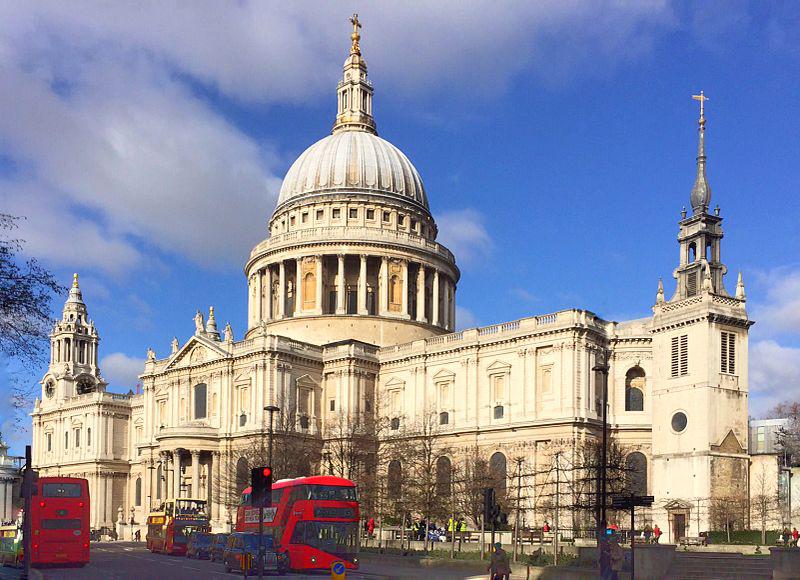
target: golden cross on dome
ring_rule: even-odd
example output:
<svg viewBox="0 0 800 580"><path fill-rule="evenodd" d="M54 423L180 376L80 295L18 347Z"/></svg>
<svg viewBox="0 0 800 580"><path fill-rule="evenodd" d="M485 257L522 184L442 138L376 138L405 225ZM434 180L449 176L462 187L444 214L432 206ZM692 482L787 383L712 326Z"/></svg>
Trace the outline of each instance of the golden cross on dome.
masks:
<svg viewBox="0 0 800 580"><path fill-rule="evenodd" d="M696 100L700 102L700 119L703 120L704 118L704 102L710 99L705 96L702 90L699 95L692 95L692 99Z"/></svg>
<svg viewBox="0 0 800 580"><path fill-rule="evenodd" d="M352 43L351 50L351 54L360 54L360 50L359 43L360 38L359 29L362 28L358 18L358 14L354 13L352 17L348 20L353 24L353 32L351 36Z"/></svg>

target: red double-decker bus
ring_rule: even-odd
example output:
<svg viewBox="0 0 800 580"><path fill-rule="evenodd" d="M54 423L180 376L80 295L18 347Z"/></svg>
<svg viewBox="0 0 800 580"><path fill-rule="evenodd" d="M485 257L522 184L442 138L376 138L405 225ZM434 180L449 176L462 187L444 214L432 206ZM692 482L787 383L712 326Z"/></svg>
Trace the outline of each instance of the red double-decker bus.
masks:
<svg viewBox="0 0 800 580"><path fill-rule="evenodd" d="M210 532L209 519L206 508L207 501L201 499L183 498L165 500L160 506L148 515L147 522L146 546L152 552L159 552L175 555L186 555L188 539L193 532Z"/></svg>
<svg viewBox="0 0 800 580"><path fill-rule="evenodd" d="M30 516L31 526L30 561L32 565L53 564L69 564L82 566L88 563L90 559L89 514L89 500L88 481L82 478L62 477L41 477L33 483Z"/></svg>
<svg viewBox="0 0 800 580"><path fill-rule="evenodd" d="M330 476L313 476L276 481L272 487L272 507L264 509L264 531L273 535L274 544L289 553L291 570L330 569L332 563L342 560L347 568L358 569L359 535L359 506L356 486L351 480ZM250 497L251 487L243 491L241 504L237 511L236 531L258 532L258 509L251 506Z"/></svg>

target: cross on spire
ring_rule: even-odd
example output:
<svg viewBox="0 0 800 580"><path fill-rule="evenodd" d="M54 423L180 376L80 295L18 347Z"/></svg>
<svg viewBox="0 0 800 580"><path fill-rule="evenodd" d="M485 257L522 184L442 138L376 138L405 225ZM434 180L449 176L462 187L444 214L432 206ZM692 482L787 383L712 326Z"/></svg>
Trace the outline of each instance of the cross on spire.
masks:
<svg viewBox="0 0 800 580"><path fill-rule="evenodd" d="M701 90L699 95L692 95L692 99L696 100L700 102L700 122L704 121L704 102L710 99L706 96L705 96L703 91Z"/></svg>
<svg viewBox="0 0 800 580"><path fill-rule="evenodd" d="M360 49L359 42L360 38L359 29L362 28L358 18L358 14L354 13L352 17L348 20L353 24L353 31L351 37L352 43L351 50L351 54L360 54Z"/></svg>

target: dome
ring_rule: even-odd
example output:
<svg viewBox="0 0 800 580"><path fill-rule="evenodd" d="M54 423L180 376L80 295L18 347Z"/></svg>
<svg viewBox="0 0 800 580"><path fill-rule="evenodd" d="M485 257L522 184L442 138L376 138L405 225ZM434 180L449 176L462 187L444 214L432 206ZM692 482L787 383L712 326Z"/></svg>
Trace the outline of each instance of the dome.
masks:
<svg viewBox="0 0 800 580"><path fill-rule="evenodd" d="M326 137L309 147L292 165L283 181L277 206L311 195L335 192L364 192L374 194L382 194L413 202L428 210L427 197L419 174L407 157L394 145L370 132L358 130L343 130Z"/></svg>

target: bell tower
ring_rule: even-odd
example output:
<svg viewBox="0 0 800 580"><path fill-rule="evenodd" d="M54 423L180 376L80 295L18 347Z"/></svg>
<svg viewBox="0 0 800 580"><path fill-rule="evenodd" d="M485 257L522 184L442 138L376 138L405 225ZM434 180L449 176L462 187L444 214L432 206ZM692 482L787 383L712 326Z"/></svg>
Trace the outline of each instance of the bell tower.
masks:
<svg viewBox="0 0 800 580"><path fill-rule="evenodd" d="M699 140L695 181L690 196L692 215L688 218L684 208L679 225L680 262L673 274L677 282L675 294L667 301L660 280L653 312L652 339L655 373L653 385L652 452L653 494L661 499L661 505L653 510L662 528L670 530L669 542L677 541L677 536L696 536L709 529L710 505L747 494L748 460L748 332L752 323L747 316L744 286L740 276L734 297L729 295L722 282L727 269L721 260L722 221L718 208L708 214L711 192L706 174L704 93L692 97L700 102ZM686 473L687 477L675 478L674 473Z"/></svg>
<svg viewBox="0 0 800 580"><path fill-rule="evenodd" d="M93 321L89 320L86 306L84 302L76 273L62 312L62 319L55 321L50 337L51 341L51 354L49 368L42 381L42 404L46 406L51 404L56 405L73 396L105 390L106 382L102 379L98 365L98 349L99 337Z"/></svg>

